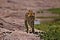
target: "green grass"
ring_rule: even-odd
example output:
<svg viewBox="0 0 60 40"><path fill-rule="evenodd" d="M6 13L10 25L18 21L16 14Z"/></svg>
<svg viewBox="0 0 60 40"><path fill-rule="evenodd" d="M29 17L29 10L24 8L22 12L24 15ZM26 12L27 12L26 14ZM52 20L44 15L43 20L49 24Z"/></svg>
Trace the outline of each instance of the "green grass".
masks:
<svg viewBox="0 0 60 40"><path fill-rule="evenodd" d="M60 14L60 8L51 8L49 9L46 10L52 13L55 13Z"/></svg>
<svg viewBox="0 0 60 40"><path fill-rule="evenodd" d="M40 16L42 17L35 17L38 18L60 18L60 16L52 16L46 17Z"/></svg>
<svg viewBox="0 0 60 40"><path fill-rule="evenodd" d="M40 32L40 35L39 36L45 40L60 40L60 21L56 21L58 22L46 23L44 23L35 25L35 28L39 30L45 31L42 36Z"/></svg>
<svg viewBox="0 0 60 40"><path fill-rule="evenodd" d="M50 25L44 24L38 24L34 26L36 27L35 28L39 30L46 31L48 30L48 27L46 27Z"/></svg>
<svg viewBox="0 0 60 40"><path fill-rule="evenodd" d="M49 8L51 9L46 9L45 11L47 11L53 13L60 14L60 8ZM42 11L41 9L36 12L38 13L44 13L44 10L43 9Z"/></svg>
<svg viewBox="0 0 60 40"><path fill-rule="evenodd" d="M41 37L45 40L60 40L60 17L59 15L59 17L35 17L38 18L55 18L54 22L51 22L38 24L35 25L35 28L39 30L45 31L47 33L43 33L43 34L42 36L40 32L40 37ZM52 8L45 10L52 13L59 14L60 15L60 9L60 8ZM40 12L39 10L38 13Z"/></svg>
<svg viewBox="0 0 60 40"><path fill-rule="evenodd" d="M36 24L35 27L36 29L44 31L48 31L48 25L49 27L50 23L42 23L40 24Z"/></svg>
<svg viewBox="0 0 60 40"><path fill-rule="evenodd" d="M49 30L49 26L55 26L53 25L58 26L60 27L60 21L56 21L58 22L51 22L45 23L37 24L36 23L35 28L39 30L48 31Z"/></svg>

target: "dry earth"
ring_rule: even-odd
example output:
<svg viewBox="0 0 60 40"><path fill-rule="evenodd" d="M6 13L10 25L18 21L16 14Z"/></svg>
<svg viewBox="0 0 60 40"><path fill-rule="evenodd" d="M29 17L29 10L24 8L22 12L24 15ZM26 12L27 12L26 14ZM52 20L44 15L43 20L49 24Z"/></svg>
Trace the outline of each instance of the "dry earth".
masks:
<svg viewBox="0 0 60 40"><path fill-rule="evenodd" d="M9 40L10 39L10 40L25 40L25 39L28 40L29 39L29 40L39 40L39 38L37 38L36 36L33 36L33 34L31 35L30 34L25 34L25 32L22 32L24 30L24 15L25 15L25 13L26 13L27 9L31 9L34 10L35 13L37 10L39 10L39 9L55 8L55 7L60 7L60 0L0 0L0 24L1 26L0 26L1 28L5 28L0 30L4 30L4 29L9 30L9 31L13 31L13 33L12 34L7 34L8 35L6 40ZM15 31L15 30L22 30L22 31ZM37 14L37 17L39 14ZM46 15L49 15L49 14L46 14ZM3 40L3 39L0 39L0 40ZM45 14L43 14L44 16ZM1 19L1 18L3 18ZM42 14L41 15L42 15ZM5 39L4 39L5 40Z"/></svg>
<svg viewBox="0 0 60 40"><path fill-rule="evenodd" d="M0 28L0 40L40 40L40 38L33 34L29 34L28 32L28 34L25 32L14 30L16 31L12 31L2 28Z"/></svg>

